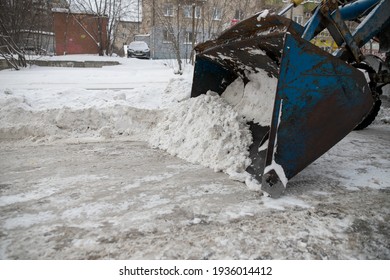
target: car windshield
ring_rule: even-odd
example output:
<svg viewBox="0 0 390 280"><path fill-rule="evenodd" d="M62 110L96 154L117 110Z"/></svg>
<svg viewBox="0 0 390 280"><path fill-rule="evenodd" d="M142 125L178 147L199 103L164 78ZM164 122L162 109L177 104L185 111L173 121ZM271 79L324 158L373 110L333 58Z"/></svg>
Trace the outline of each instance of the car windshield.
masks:
<svg viewBox="0 0 390 280"><path fill-rule="evenodd" d="M145 42L141 41L134 41L136 42L131 42L129 46L129 48L137 50L144 50L148 48L148 46Z"/></svg>

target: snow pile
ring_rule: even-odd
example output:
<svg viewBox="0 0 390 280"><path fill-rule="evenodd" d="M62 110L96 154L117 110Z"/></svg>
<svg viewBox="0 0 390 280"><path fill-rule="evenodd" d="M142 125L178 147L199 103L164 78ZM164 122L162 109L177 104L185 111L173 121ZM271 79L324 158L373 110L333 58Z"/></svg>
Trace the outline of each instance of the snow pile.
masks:
<svg viewBox="0 0 390 280"><path fill-rule="evenodd" d="M160 120L149 141L152 146L158 148L165 150L169 153L193 163L197 163L211 168L217 171L223 171L229 173L242 173L250 163L248 148L252 141L252 137L249 128L246 124L245 120L236 113L231 106L215 93L210 92L206 95L204 95L184 101L172 107L165 112L164 118Z"/></svg>
<svg viewBox="0 0 390 280"><path fill-rule="evenodd" d="M9 70L2 71L0 78L0 140L17 140L47 142L63 139L72 142L72 141L113 138L130 136L132 140L144 141L160 118L160 108L168 107L184 99L189 98L192 78L192 68L179 77L173 76L171 70L153 61L147 62L135 60L122 60L123 65L98 69L90 68L65 68L33 67L16 72ZM150 75L154 77L150 83Z"/></svg>
<svg viewBox="0 0 390 280"><path fill-rule="evenodd" d="M190 99L192 80L192 70L180 76L168 77L164 87L151 86L150 89L144 87L121 89L98 88L89 88L92 84L85 88L60 88L44 87L35 89L28 87L20 89L14 87L0 89L0 140L18 140L42 142L48 142L60 140L71 141L98 141L106 139L130 139L150 142L153 147L160 148L188 161L230 174L233 179L250 182L250 175L244 171L250 163L248 148L252 141L251 134L244 118L238 114L224 99L213 93ZM36 68L25 71L34 74L42 69ZM89 71L83 75L92 76Z"/></svg>
<svg viewBox="0 0 390 280"><path fill-rule="evenodd" d="M144 134L151 130L160 112L156 110L150 110L135 108L125 104L115 95L113 99L119 102L108 102L97 105L95 100L94 105L74 102L73 107L67 107L73 103L68 101L67 106L60 107L54 106L50 108L47 106L42 108L29 102L26 96L13 96L8 90L5 97L4 94L0 100L0 139L14 139L38 141L40 142L44 141L48 142L60 139L100 138L111 138L121 136L135 136L136 139L143 140Z"/></svg>
<svg viewBox="0 0 390 280"><path fill-rule="evenodd" d="M248 74L249 81L245 86L242 79L238 78L226 88L222 96L239 114L246 118L247 121L253 121L263 126L269 126L271 123L275 96L277 84L277 79L274 77L269 77L267 73L263 70L259 70L259 72L257 73Z"/></svg>
<svg viewBox="0 0 390 280"><path fill-rule="evenodd" d="M184 75L186 76L181 76L173 78L170 79L167 86L162 95L162 107L166 108L171 106L173 104L180 102L189 98L190 98L192 82L192 75Z"/></svg>

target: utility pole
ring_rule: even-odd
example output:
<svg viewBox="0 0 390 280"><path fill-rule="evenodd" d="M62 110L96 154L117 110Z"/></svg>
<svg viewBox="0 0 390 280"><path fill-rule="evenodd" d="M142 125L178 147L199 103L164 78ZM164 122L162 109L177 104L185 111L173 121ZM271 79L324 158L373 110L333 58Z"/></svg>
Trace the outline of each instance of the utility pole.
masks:
<svg viewBox="0 0 390 280"><path fill-rule="evenodd" d="M194 2L192 5L192 43L191 60L191 64L194 65L194 55L195 39L195 13L196 5Z"/></svg>
<svg viewBox="0 0 390 280"><path fill-rule="evenodd" d="M138 21L137 19L138 27L138 35L140 32L140 9L139 4L140 6L140 0L138 0L137 8L138 10Z"/></svg>
<svg viewBox="0 0 390 280"><path fill-rule="evenodd" d="M151 37L152 35L152 57L154 60L155 56L155 29L156 31L155 26L155 0L153 0L152 5L152 32Z"/></svg>
<svg viewBox="0 0 390 280"><path fill-rule="evenodd" d="M202 12L202 16L201 14L202 18L202 42L206 41L205 40L205 21L204 6L206 1L202 1L202 7L201 5Z"/></svg>

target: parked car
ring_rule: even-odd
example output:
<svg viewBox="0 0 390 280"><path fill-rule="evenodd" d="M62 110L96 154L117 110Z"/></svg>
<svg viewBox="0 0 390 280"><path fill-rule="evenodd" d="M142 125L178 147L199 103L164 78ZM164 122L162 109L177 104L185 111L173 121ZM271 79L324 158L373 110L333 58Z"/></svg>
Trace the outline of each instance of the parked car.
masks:
<svg viewBox="0 0 390 280"><path fill-rule="evenodd" d="M128 45L127 52L127 57L131 57L144 58L150 59L150 50L148 44L143 41L133 41Z"/></svg>

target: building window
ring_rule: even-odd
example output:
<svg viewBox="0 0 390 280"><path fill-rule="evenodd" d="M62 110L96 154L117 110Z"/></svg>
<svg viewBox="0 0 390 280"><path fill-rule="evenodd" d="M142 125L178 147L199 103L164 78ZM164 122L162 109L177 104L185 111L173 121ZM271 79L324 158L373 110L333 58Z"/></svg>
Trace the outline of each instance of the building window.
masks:
<svg viewBox="0 0 390 280"><path fill-rule="evenodd" d="M192 18L193 10L193 6L191 5L187 5L183 6L183 14L185 18ZM201 8L200 6L196 6L195 9L195 18L200 19L201 17Z"/></svg>
<svg viewBox="0 0 390 280"><path fill-rule="evenodd" d="M303 24L303 16L301 15L297 16L294 16L293 19L294 21L301 25Z"/></svg>
<svg viewBox="0 0 390 280"><path fill-rule="evenodd" d="M235 11L235 15L234 19L241 20L244 18L244 12L241 10L237 10Z"/></svg>
<svg viewBox="0 0 390 280"><path fill-rule="evenodd" d="M222 16L222 10L220 8L214 7L213 10L213 14L212 19L215 20L221 20Z"/></svg>
<svg viewBox="0 0 390 280"><path fill-rule="evenodd" d="M163 29L163 42L166 43L171 43L173 40L172 41L173 37L172 33L165 29L164 31Z"/></svg>
<svg viewBox="0 0 390 280"><path fill-rule="evenodd" d="M201 17L201 7L200 6L196 6L195 9L195 18L200 19Z"/></svg>
<svg viewBox="0 0 390 280"><path fill-rule="evenodd" d="M186 6L183 6L183 14L185 18L191 18L192 16L192 6L188 5L184 5Z"/></svg>
<svg viewBox="0 0 390 280"><path fill-rule="evenodd" d="M188 44L192 44L193 36L193 32L189 31L188 30L185 34L185 42L183 43ZM196 42L196 32L195 34L195 44Z"/></svg>
<svg viewBox="0 0 390 280"><path fill-rule="evenodd" d="M174 5L171 3L168 3L164 4L163 10L164 12L164 16L169 17L173 17L174 13Z"/></svg>

